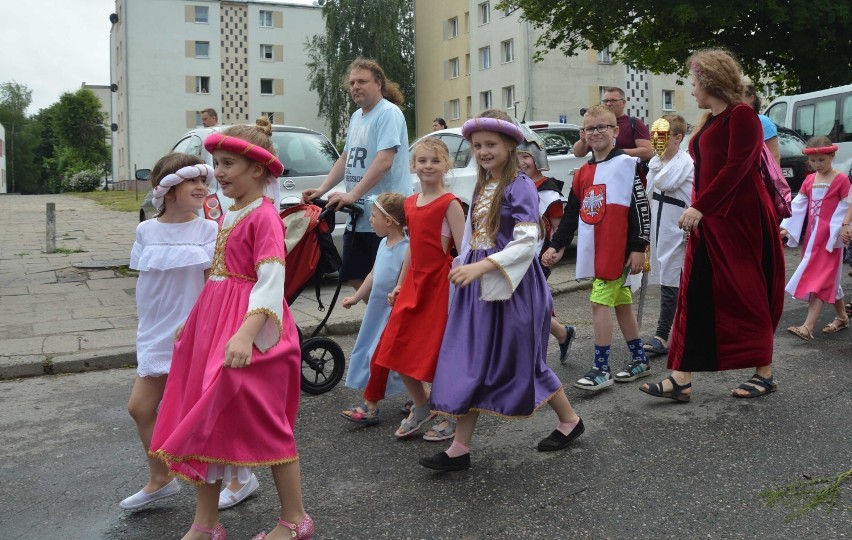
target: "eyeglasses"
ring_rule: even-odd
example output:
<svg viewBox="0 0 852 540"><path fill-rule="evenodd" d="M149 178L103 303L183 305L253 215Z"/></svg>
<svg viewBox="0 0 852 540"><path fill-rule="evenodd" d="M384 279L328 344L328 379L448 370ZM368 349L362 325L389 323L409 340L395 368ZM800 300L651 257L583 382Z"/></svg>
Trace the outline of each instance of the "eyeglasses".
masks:
<svg viewBox="0 0 852 540"><path fill-rule="evenodd" d="M623 98L619 99L607 99L601 100L601 103L606 105L610 105L616 103L620 101L626 101L624 100L626 99Z"/></svg>
<svg viewBox="0 0 852 540"><path fill-rule="evenodd" d="M605 132L609 128L613 128L616 126L612 125L601 124L601 125L586 127L588 128L579 128L579 132L582 134L590 134L595 132L601 134Z"/></svg>

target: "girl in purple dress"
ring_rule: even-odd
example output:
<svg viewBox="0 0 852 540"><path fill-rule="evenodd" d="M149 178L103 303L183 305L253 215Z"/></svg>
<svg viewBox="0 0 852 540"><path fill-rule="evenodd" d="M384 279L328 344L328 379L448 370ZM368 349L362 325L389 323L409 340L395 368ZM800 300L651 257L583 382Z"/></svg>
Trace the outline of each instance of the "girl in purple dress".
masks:
<svg viewBox="0 0 852 540"><path fill-rule="evenodd" d="M558 378L546 364L552 298L540 265L534 261L539 228L538 194L532 180L518 171L516 146L524 138L521 131L502 111L488 110L463 124L462 135L471 142L478 165L478 178L459 256L455 261L449 276L456 289L441 347L431 395L431 409L458 418L455 440L446 451L419 460L426 468L447 471L470 468L470 445L479 412L483 412L506 418L530 417L543 403L549 403L559 417L559 427L537 445L540 452L564 449L585 430L582 421L574 412Z"/></svg>

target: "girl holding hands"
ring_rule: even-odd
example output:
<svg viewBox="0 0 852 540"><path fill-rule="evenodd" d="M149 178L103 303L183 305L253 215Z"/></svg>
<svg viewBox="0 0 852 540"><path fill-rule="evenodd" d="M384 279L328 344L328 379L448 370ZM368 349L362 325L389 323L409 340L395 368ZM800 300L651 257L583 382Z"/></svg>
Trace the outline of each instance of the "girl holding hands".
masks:
<svg viewBox="0 0 852 540"><path fill-rule="evenodd" d="M395 433L398 438L412 437L432 416L426 384L432 382L447 319L450 292L448 276L452 259L449 253L453 245L460 246L464 224L464 216L461 204L456 197L446 190L444 176L450 168L449 152L446 145L437 138L426 138L414 147L412 166L421 183L422 192L405 200L405 211L410 240L409 250L403 263L397 286L388 296L388 301L393 307L390 317L374 354L370 377L364 396L366 403L375 403L384 398L385 387L389 370L399 372L413 402L410 412ZM451 437L455 427L448 424L434 428L432 440Z"/></svg>
<svg viewBox="0 0 852 540"><path fill-rule="evenodd" d="M218 228L215 222L199 218L197 213L201 208L213 175L213 169L196 156L172 153L160 158L150 174L154 192L153 205L160 210L156 218L142 222L136 228L136 238L131 252L130 267L139 271L136 293L138 314L137 351L137 375L128 405L128 411L134 420L145 451L150 451L151 439L171 364L175 332L185 320L201 291L209 271ZM177 494L180 488L176 479L169 479L167 467L158 459L148 455L149 480L142 490L119 502L120 508L137 509L157 500Z"/></svg>
<svg viewBox="0 0 852 540"><path fill-rule="evenodd" d="M488 110L463 125L462 134L471 143L478 165L478 179L459 254L449 278L457 287L444 334L431 395L432 410L457 417L458 424L453 444L445 451L419 460L427 468L444 471L469 469L471 441L479 412L505 417L528 417L546 402L553 407L559 418L558 428L538 444L539 451L562 450L584 431L583 423L572 408L558 378L546 364L552 298L541 267L535 260L538 235L539 199L535 186L526 175L518 172L517 146L523 139L522 131L502 111Z"/></svg>
<svg viewBox="0 0 852 540"><path fill-rule="evenodd" d="M152 440L151 451L167 465L169 472L197 485L195 519L182 540L225 539L225 529L218 521L218 490L223 478L247 481L252 467L270 465L281 505L278 524L269 534L261 533L255 539L311 538L314 527L302 504L300 472L294 432L299 403L301 354L298 334L284 298L284 225L278 214L278 178L283 170L271 140L271 123L262 117L255 126L236 125L209 136L204 143L216 162L215 174L224 194L236 201L225 215L216 243L210 277L175 344L173 364Z"/></svg>
<svg viewBox="0 0 852 540"><path fill-rule="evenodd" d="M367 386L371 368L371 360L390 315L391 307L388 297L397 285L402 265L409 246L409 241L404 232L405 223L404 196L398 193L384 193L377 197L371 206L370 222L377 236L382 237L373 268L354 295L343 299L342 306L347 309L361 301L368 302L351 355L345 385L350 388L362 390ZM369 400L363 404L340 412L345 419L363 425L378 425L378 403ZM385 394L392 395L405 390L398 376L392 375Z"/></svg>

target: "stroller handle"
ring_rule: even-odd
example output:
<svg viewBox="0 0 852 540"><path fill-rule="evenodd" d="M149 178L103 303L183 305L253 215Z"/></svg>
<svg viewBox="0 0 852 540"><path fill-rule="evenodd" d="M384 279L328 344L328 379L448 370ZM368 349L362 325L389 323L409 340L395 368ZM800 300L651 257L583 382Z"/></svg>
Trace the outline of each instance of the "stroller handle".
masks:
<svg viewBox="0 0 852 540"><path fill-rule="evenodd" d="M325 206L320 215L319 219L323 220L334 213L336 211L340 211L349 214L354 217L358 217L364 211L360 207L353 205L342 205L344 206L339 206L335 209L327 206Z"/></svg>

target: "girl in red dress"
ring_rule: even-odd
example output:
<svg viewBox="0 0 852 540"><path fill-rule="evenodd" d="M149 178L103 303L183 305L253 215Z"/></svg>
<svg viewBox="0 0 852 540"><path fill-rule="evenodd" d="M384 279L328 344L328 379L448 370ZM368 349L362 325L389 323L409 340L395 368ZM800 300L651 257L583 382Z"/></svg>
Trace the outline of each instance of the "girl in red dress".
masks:
<svg viewBox="0 0 852 540"><path fill-rule="evenodd" d="M299 406L301 353L298 334L284 298L284 225L278 214L278 176L284 171L271 142L271 124L262 117L256 127L240 125L209 135L204 144L216 161L215 175L224 194L236 201L225 215L216 243L210 276L175 343L172 367L152 440L152 453L164 461L171 473L197 485L196 509L193 524L182 540L225 540L225 531L218 518L219 489L223 478L249 479L250 467L270 465L281 505L277 527L266 536L262 532L256 539L311 538L314 524L302 505L298 457L293 430Z"/></svg>
<svg viewBox="0 0 852 540"><path fill-rule="evenodd" d="M445 144L436 138L428 138L415 145L412 165L421 183L422 193L409 197L404 204L410 240L409 249L402 266L397 286L388 296L388 301L394 307L372 359L371 376L364 394L365 401L375 403L383 399L388 369L399 373L413 401L410 413L395 433L398 438L410 437L432 418L425 383L432 382L448 314L450 289L448 277L452 260L450 248L461 244L464 226L464 212L458 199L446 190L444 176L450 167L449 153Z"/></svg>

